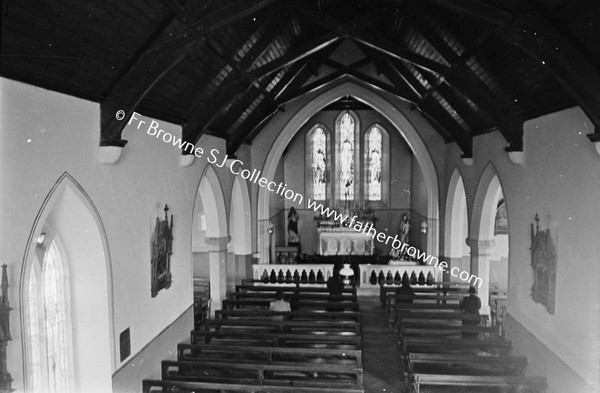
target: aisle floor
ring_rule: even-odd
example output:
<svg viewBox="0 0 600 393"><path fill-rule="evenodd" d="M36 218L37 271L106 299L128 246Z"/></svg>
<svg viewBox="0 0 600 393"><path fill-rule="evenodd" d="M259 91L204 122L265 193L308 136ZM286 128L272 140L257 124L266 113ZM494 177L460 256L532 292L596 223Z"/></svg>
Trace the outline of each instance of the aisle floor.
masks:
<svg viewBox="0 0 600 393"><path fill-rule="evenodd" d="M365 393L409 393L409 389L402 380L403 365L393 332L388 326L386 314L379 307L378 296L370 296L366 297L360 296L359 301L362 318L362 347L364 378L364 387Z"/></svg>

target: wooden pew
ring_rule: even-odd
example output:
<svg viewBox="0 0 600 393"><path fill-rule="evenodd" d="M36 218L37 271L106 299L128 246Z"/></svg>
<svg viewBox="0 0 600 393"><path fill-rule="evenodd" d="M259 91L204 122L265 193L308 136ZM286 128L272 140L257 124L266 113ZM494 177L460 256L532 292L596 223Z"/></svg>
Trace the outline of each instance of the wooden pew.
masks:
<svg viewBox="0 0 600 393"><path fill-rule="evenodd" d="M460 323L464 320L468 320L479 321L482 326L486 326L486 316L481 316L469 314L464 314L457 311L431 311L395 310L394 314L390 320L397 331L403 321L435 321L453 324Z"/></svg>
<svg viewBox="0 0 600 393"><path fill-rule="evenodd" d="M459 304L465 296L464 294L454 293L445 295L436 293L424 294L414 294L414 295L390 293L385 299L385 303L384 308L387 310L388 314L392 311L395 304L400 302L401 303L433 304Z"/></svg>
<svg viewBox="0 0 600 393"><path fill-rule="evenodd" d="M313 332L312 334L272 333L261 333L249 330L241 329L237 331L191 331L191 343L195 344L208 343L212 343L255 346L294 347L309 348L313 347L361 349L361 339L359 335L352 334L325 332Z"/></svg>
<svg viewBox="0 0 600 393"><path fill-rule="evenodd" d="M359 322L362 320L362 313L355 311L338 311L312 310L285 312L276 312L264 309L237 309L233 310L217 310L215 313L215 319L246 318L271 318L274 316L280 315L284 317L284 320L323 320L323 321L332 319L339 320L349 320Z"/></svg>
<svg viewBox="0 0 600 393"><path fill-rule="evenodd" d="M335 320L325 321L316 320L310 321L295 321L260 319L251 319L245 318L243 319L221 319L207 320L204 325L206 330L223 330L229 328L239 329L246 328L256 331L268 331L277 332L284 331L292 333L298 333L315 331L336 332L345 332L360 335L361 327L360 323L352 321Z"/></svg>
<svg viewBox="0 0 600 393"><path fill-rule="evenodd" d="M547 386L546 379L541 377L507 376L485 376L463 375L422 374L418 373L413 375L413 392L420 393L421 386L446 386L469 387L513 388L520 388L531 389L536 392L543 392Z"/></svg>
<svg viewBox="0 0 600 393"><path fill-rule="evenodd" d="M252 362L261 362L266 364L306 362L310 361L315 362L324 362L355 367L362 367L362 354L360 350L342 349L314 348L293 348L271 347L255 347L228 345L215 345L179 344L177 351L177 360L190 360L194 361L210 359L210 360L238 362L242 360L247 363Z"/></svg>
<svg viewBox="0 0 600 393"><path fill-rule="evenodd" d="M211 360L203 361L180 361L164 360L161 365L162 380L198 381L196 382L245 383L251 382L261 385L291 385L319 387L356 387L361 388L363 384L363 373L362 368L349 366L307 362L290 364L249 364L225 362L219 362Z"/></svg>
<svg viewBox="0 0 600 393"><path fill-rule="evenodd" d="M403 336L400 342L405 356L412 352L421 353L453 353L468 352L474 350L483 350L490 353L496 353L500 355L507 355L512 348L511 342L503 340L484 340L476 339L423 337Z"/></svg>
<svg viewBox="0 0 600 393"><path fill-rule="evenodd" d="M511 375L524 375L527 364L527 357L503 356L483 356L463 354L438 354L416 353L410 353L408 356L408 375L414 374L420 365L432 365L439 370L444 368L451 367L461 370L460 366L479 365L490 365L500 368L504 370L508 370Z"/></svg>
<svg viewBox="0 0 600 393"><path fill-rule="evenodd" d="M219 383L205 382L192 382L164 380L143 380L143 393L180 393L196 392L200 391L205 392L223 392L227 391L242 392L267 393L364 393L363 388L337 387L308 387L295 385L291 386L278 386L260 385L248 383L244 384Z"/></svg>
<svg viewBox="0 0 600 393"><path fill-rule="evenodd" d="M469 285L457 283L435 283L431 285L415 285L410 287L418 294L437 294L441 295L456 294L461 294L468 295ZM386 304L386 300L389 294L395 294L396 291L401 285L380 285L380 306L383 308Z"/></svg>
<svg viewBox="0 0 600 393"><path fill-rule="evenodd" d="M462 325L434 324L418 323L402 322L398 331L400 336L421 336L432 337L455 336L461 336L463 332L470 333L476 333L478 337L483 338L494 339L498 337L498 329L494 327L490 327L475 325Z"/></svg>
<svg viewBox="0 0 600 393"><path fill-rule="evenodd" d="M317 309L326 310L330 308L334 308L337 310L359 311L359 305L357 302L347 301L328 301L324 299L323 301L299 301L294 303L295 309L299 310L304 309L314 310ZM222 300L223 309L235 309L253 307L257 307L268 308L271 300L249 299L244 300Z"/></svg>

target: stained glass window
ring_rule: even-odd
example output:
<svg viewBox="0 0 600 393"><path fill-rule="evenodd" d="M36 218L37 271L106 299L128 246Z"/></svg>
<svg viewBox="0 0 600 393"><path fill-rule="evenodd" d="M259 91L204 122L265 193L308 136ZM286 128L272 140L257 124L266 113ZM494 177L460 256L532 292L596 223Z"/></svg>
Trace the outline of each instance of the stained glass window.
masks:
<svg viewBox="0 0 600 393"><path fill-rule="evenodd" d="M29 360L28 362L31 391L36 392L41 391L42 368L41 355L41 341L38 317L39 313L38 308L38 301L37 297L38 291L38 286L37 279L34 268L31 268L27 285L27 307L28 313L27 317L28 335L28 352Z"/></svg>
<svg viewBox="0 0 600 393"><path fill-rule="evenodd" d="M345 200L354 200L354 143L355 123L354 119L348 111L342 114L339 123L339 177L338 175L340 194L340 199Z"/></svg>
<svg viewBox="0 0 600 393"><path fill-rule="evenodd" d="M48 366L48 392L67 392L67 374L66 331L66 321L64 287L64 279L60 255L54 242L52 242L48 250L42 269L42 275L44 290L43 295L44 299L45 317L46 351Z"/></svg>
<svg viewBox="0 0 600 393"><path fill-rule="evenodd" d="M326 186L327 154L327 138L325 133L322 128L318 127L313 130L311 138L312 173L313 199L316 200L326 200Z"/></svg>
<svg viewBox="0 0 600 393"><path fill-rule="evenodd" d="M62 260L56 244L53 240L49 245L43 260L41 270L41 288L34 270L32 267L27 286L27 311L29 359L28 364L31 391L36 392L40 391L42 385L48 393L69 392L67 342L67 323L65 286ZM42 335L45 340L42 344ZM41 303L37 299L41 299Z"/></svg>
<svg viewBox="0 0 600 393"><path fill-rule="evenodd" d="M367 162L367 172L366 176L367 190L367 199L373 201L380 201L382 198L382 134L380 129L376 126L373 126L366 136Z"/></svg>

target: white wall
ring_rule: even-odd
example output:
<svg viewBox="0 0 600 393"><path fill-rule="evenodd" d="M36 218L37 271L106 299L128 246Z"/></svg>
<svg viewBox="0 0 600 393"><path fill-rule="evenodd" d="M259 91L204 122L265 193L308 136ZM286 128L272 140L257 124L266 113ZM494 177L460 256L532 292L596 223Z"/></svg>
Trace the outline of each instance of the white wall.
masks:
<svg viewBox="0 0 600 393"><path fill-rule="evenodd" d="M559 392L560 380L575 375L582 380L573 382L572 386L590 385L597 386L600 373L600 347L596 329L600 324L600 285L600 251L598 240L600 233L600 210L597 205L600 194L600 159L585 134L592 132L591 123L578 107L525 122L525 164L512 165L502 147L507 144L497 132L476 137L474 141L474 163L472 167L464 167L456 144L448 145L446 174L459 165L464 176L468 208L472 209L472 202L479 178L486 165L491 162L497 171L507 202L510 236L508 311L517 322L530 332L562 362L548 360L541 355L521 353L528 356L533 370L545 369L550 385L549 393ZM532 276L530 248L530 226L537 212L543 219L547 212L551 213L550 226L558 254L556 288L556 315L550 315L542 305L533 302L531 298ZM567 364L572 372L557 369L540 367L540 364ZM546 229L546 220L542 219L542 227Z"/></svg>
<svg viewBox="0 0 600 393"><path fill-rule="evenodd" d="M0 220L0 259L8 264L10 288L9 299L14 310L11 315L11 328L13 340L9 345L9 370L15 379L14 387L22 388L22 342L19 309L19 281L26 245L32 226L44 199L58 178L66 171L79 183L96 206L106 229L112 261L114 307L113 334L117 338L120 332L130 327L132 356L153 339L162 330L182 314L192 303L191 211L200 176L207 163L205 158L197 159L191 167L179 167L179 149L146 134L143 127L135 131L135 120L123 133L123 138L129 140L119 161L113 165L99 164L97 160L100 134L100 113L98 104L1 78L0 149L0 178L2 182ZM174 238L171 268L173 283L169 289L160 291L156 298L150 297L150 238L157 214L162 218L164 204L168 204L174 217ZM224 154L224 141L203 135L199 145L206 151L215 146ZM226 194L230 189L234 176L225 169L217 170ZM159 120L160 128L175 135L181 135L180 127ZM113 344L113 372L123 364L118 358L118 342ZM103 290L97 282L89 291ZM147 126L152 119L144 118Z"/></svg>

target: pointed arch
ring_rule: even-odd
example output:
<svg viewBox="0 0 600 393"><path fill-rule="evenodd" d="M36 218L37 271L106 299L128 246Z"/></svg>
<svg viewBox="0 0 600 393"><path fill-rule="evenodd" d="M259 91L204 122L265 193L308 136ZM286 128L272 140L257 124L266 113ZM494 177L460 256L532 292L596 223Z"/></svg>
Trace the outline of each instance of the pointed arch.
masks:
<svg viewBox="0 0 600 393"><path fill-rule="evenodd" d="M490 255L495 252L494 228L498 202L503 195L503 189L499 175L493 163L489 162L483 170L480 176L474 196L470 223L469 238L468 242L471 249L471 273L476 275L483 281L479 288L479 296L482 302L482 313L488 314L490 312L489 301L490 277ZM507 259L505 270L507 285L509 280L508 273L508 265L509 261ZM507 254L510 249L509 236L505 244ZM510 225L510 219L507 224Z"/></svg>
<svg viewBox="0 0 600 393"><path fill-rule="evenodd" d="M463 271L469 271L470 262L468 261L469 251L466 241L469 235L468 230L469 226L468 221L468 211L465 188L459 168L455 168L452 173L446 195L444 242L444 255L447 261L453 266L457 266Z"/></svg>
<svg viewBox="0 0 600 393"><path fill-rule="evenodd" d="M246 181L235 175L230 200L229 224L231 240L231 249L235 255L248 255L252 254L251 234L251 208L248 189Z"/></svg>
<svg viewBox="0 0 600 393"><path fill-rule="evenodd" d="M228 230L226 209L224 196L218 175L212 166L208 165L201 176L194 203L194 215L198 214L197 203L200 197L206 224L206 238L219 238L228 236Z"/></svg>
<svg viewBox="0 0 600 393"><path fill-rule="evenodd" d="M30 284L32 268L42 256L37 253L39 235L47 228L52 228L54 238L60 237L59 249L64 249L61 269L70 275L70 282L65 282L72 294L62 299L72 311L69 316L72 329L71 334L67 336L74 364L73 387L75 391L94 390L104 390L112 388L112 371L115 367L117 350L115 346L113 280L110 250L105 228L98 210L85 190L68 172L64 172L55 183L44 200L33 222L24 251L19 283L19 294L20 304L26 305L20 314L21 337L27 337L28 327L31 317L31 298L28 289L36 288ZM26 387L32 384L27 365L31 359L25 340L22 340L24 382ZM38 286L43 284L38 276Z"/></svg>
<svg viewBox="0 0 600 393"><path fill-rule="evenodd" d="M493 237L495 216L496 212L498 196L502 193L503 188L497 171L493 163L489 162L485 167L480 176L473 201L471 224L471 229L468 236L473 239L477 239L481 241L489 240Z"/></svg>
<svg viewBox="0 0 600 393"><path fill-rule="evenodd" d="M276 169L285 149L294 136L306 121L323 108L333 102L345 96L350 96L374 108L392 124L406 141L423 171L427 193L427 213L429 221L429 229L427 233L427 252L432 255L438 255L439 198L438 175L432 158L427 146L413 125L398 108L376 91L351 78L345 78L341 83L329 86L323 91L305 104L289 119L269 149L262 168L262 176L268 179L274 178ZM257 235L259 253L262 263L267 260L269 244L268 224L269 220L269 191L263 188L259 188L258 193Z"/></svg>

